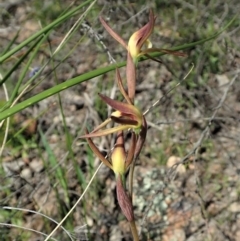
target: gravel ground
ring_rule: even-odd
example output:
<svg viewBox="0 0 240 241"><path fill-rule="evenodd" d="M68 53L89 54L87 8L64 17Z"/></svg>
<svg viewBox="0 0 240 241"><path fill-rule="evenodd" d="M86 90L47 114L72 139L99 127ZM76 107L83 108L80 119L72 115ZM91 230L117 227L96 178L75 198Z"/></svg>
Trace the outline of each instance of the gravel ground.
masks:
<svg viewBox="0 0 240 241"><path fill-rule="evenodd" d="M146 143L137 164L134 182L134 209L142 240L189 241L215 240L220 241L240 241L240 204L239 199L240 141L240 83L238 74L240 66L239 39L239 29L229 30L215 41L186 51L188 58L168 56L162 58L163 64L147 61L139 64L136 104L145 111L156 101L160 99L160 103L149 112L147 119L149 128ZM5 147L1 161L5 175L0 178L3 187L0 191L0 206L19 207L40 212L58 221L63 217L59 205L69 210L62 187L52 179L55 170L44 163L49 157L40 135L42 131L59 163L66 171L70 201L70 207L74 204L83 191L83 186L79 185L75 167L67 151L64 126L57 96L53 96L21 112L14 116L13 132L26 124L32 122L22 135L26 142L16 148L9 146ZM161 4L150 2L157 15L156 26L152 42L157 46L173 46L201 39L200 29L207 28L210 19L214 22L213 26L218 30L223 20L229 20L240 6L238 1L227 2L219 0L208 4L182 1L171 1ZM131 240L130 230L118 207L115 197L115 188L114 175L106 167L102 166L90 190L72 214L71 221L75 229L73 234L74 240L84 240L82 225L87 224L90 240ZM89 154L86 146L79 137L87 124L90 128L102 122L104 113L110 113L107 108L99 109L97 92L118 97L119 93L113 83L114 73L110 73L63 91L60 95L66 121L66 125L73 140L72 148L74 157L87 182L91 179L92 171L89 164ZM115 43L101 27L98 20L92 18L83 24L76 34L75 40L87 33L86 39L57 70L58 81L62 82L98 67L109 65L108 52L119 62L125 58L122 48ZM147 21L146 5L127 3L122 5L117 1L98 1L98 8L102 8L101 15L108 17L114 29L122 34L124 38L128 38L128 29L136 29ZM4 7L10 14L5 22L2 14L0 35L2 39L1 48L7 44L21 26L18 43L39 29L39 23L27 15L33 10L33 6L21 0L12 5L3 0ZM26 211L22 213L22 223L18 225L50 234L55 225L48 227L41 216ZM34 95L55 85L52 66L48 65L41 75L44 79L29 95ZM52 34L50 40L59 43L75 20L73 19ZM5 240L16 240L22 231L18 229L3 227L0 231ZM110 150L113 144L108 138L101 138L95 142L104 153ZM70 42L54 60L53 65L57 64L74 46L74 41ZM36 60L34 67L38 67L49 58L49 52L44 48ZM196 28L189 28L193 23L189 23L188 14L191 9L196 13ZM32 233L26 240L33 241L45 239L41 235ZM11 223L9 217L5 218L5 213L0 211L0 223ZM19 74L18 69L9 80L9 86L13 85ZM195 66L194 70L185 81L181 81L191 67L192 62ZM94 171L99 164L99 159L92 157ZM174 9L174 19L163 18ZM103 45L98 41L96 33L102 37ZM3 90L0 91L0 100L4 99ZM225 46L231 37L231 46ZM12 66L11 61L3 67ZM63 235L61 240L68 239ZM181 23L175 19L183 19ZM173 89L179 81L180 85ZM162 9L162 15L157 12ZM188 35L184 32L189 30ZM8 192L3 191L8 188Z"/></svg>

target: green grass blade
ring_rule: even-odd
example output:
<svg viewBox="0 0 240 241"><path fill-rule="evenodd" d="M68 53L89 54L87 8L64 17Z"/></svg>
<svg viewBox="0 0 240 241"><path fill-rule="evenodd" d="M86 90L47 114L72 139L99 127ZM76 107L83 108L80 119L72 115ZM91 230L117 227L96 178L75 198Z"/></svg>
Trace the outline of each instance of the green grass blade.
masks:
<svg viewBox="0 0 240 241"><path fill-rule="evenodd" d="M65 196L65 197L67 204L69 204L68 189L67 181L65 175L63 168L59 165L58 161L54 154L45 137L44 133L40 130L39 130L42 142L45 149L48 155L48 160L47 160L51 166L51 167L55 169L55 170L54 174L56 175L56 179L61 185L63 189Z"/></svg>
<svg viewBox="0 0 240 241"><path fill-rule="evenodd" d="M27 63L19 77L18 82L17 82L15 87L10 98L8 103L10 107L16 97L19 93L19 89L25 76L28 71L30 66L32 63L32 62L36 56L40 47L43 42L44 41L45 41L48 36L48 34L46 34L43 38L39 38L33 45L34 48L32 52L31 50L31 55Z"/></svg>
<svg viewBox="0 0 240 241"><path fill-rule="evenodd" d="M1 52L1 56L5 55L10 49L17 39L19 35L19 30L15 35L14 37L9 43L3 52L2 54Z"/></svg>
<svg viewBox="0 0 240 241"><path fill-rule="evenodd" d="M46 98L51 96L64 90L80 83L88 80L103 74L115 69L116 65L115 64L107 67L101 68L87 73L66 81L66 82L57 85L30 98L0 113L0 121L24 109ZM118 64L118 67L121 67L125 65L125 61L124 63Z"/></svg>
<svg viewBox="0 0 240 241"><path fill-rule="evenodd" d="M0 79L0 86L4 83L18 67L24 60L32 51L36 45L42 38L42 37L38 39L27 51L15 64L8 72L4 77L1 81Z"/></svg>
<svg viewBox="0 0 240 241"><path fill-rule="evenodd" d="M8 58L27 45L32 41L34 40L43 34L44 34L55 27L68 19L80 9L84 7L86 5L92 2L94 0L88 0L78 6L72 10L61 16L57 19L30 37L17 46L16 47L0 57L0 64L2 63Z"/></svg>
<svg viewBox="0 0 240 241"><path fill-rule="evenodd" d="M171 50L175 51L184 50L195 46L200 45L204 43L214 39L216 38L228 28L233 24L237 17L237 16L238 15L234 16L222 30L211 36L207 38L194 42L190 43L175 47L171 48ZM159 53L155 53L150 56L155 57L161 56L157 54ZM162 53L161 55L163 55Z"/></svg>

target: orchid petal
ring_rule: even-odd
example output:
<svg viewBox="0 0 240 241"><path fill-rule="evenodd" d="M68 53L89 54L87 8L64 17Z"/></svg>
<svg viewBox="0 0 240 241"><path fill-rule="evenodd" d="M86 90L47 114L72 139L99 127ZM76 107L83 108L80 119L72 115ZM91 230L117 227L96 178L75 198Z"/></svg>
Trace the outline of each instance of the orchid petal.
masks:
<svg viewBox="0 0 240 241"><path fill-rule="evenodd" d="M132 103L123 86L122 80L120 74L118 67L116 70L116 76L118 87L120 91L124 97L127 102L127 103L131 105Z"/></svg>
<svg viewBox="0 0 240 241"><path fill-rule="evenodd" d="M121 112L123 114L121 115L127 114L139 117L143 115L141 113L135 106L120 102L112 99L99 93L99 95L103 100L104 101L113 108Z"/></svg>
<svg viewBox="0 0 240 241"><path fill-rule="evenodd" d="M108 129L97 131L99 132L92 132L88 134L86 134L80 137L83 138L87 138L100 137L114 133L119 131L126 130L131 128L135 128L135 126L129 125L118 125L120 126L116 126Z"/></svg>
<svg viewBox="0 0 240 241"><path fill-rule="evenodd" d="M147 133L147 123L145 118L143 115L142 127L139 133L139 138L138 138L135 150L134 157L135 161L137 159L142 149L143 145L145 142L146 137Z"/></svg>
<svg viewBox="0 0 240 241"><path fill-rule="evenodd" d="M148 53L158 52L162 52L167 54L171 54L176 56L180 56L184 57L188 55L187 54L177 51L166 49L152 48L148 48L150 49L146 49L142 51L141 51L140 55L144 55Z"/></svg>
<svg viewBox="0 0 240 241"><path fill-rule="evenodd" d="M96 128L90 133L92 133L96 132L104 127L111 122L111 118L109 118L107 119Z"/></svg>
<svg viewBox="0 0 240 241"><path fill-rule="evenodd" d="M156 62L161 63L163 62L155 58L148 54L144 54L142 55Z"/></svg>
<svg viewBox="0 0 240 241"><path fill-rule="evenodd" d="M133 132L132 131L131 142L128 153L126 160L126 169L130 166L133 160L134 156L135 149L136 147L136 134Z"/></svg>

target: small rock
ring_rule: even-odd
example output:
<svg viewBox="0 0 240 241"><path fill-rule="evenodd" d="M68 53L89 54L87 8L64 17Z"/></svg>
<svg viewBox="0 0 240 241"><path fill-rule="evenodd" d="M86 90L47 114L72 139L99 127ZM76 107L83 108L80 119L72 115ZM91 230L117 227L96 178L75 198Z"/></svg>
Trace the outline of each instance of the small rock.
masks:
<svg viewBox="0 0 240 241"><path fill-rule="evenodd" d="M209 168L208 172L212 174L217 174L222 173L223 167L220 163L213 163L211 166L211 168Z"/></svg>
<svg viewBox="0 0 240 241"><path fill-rule="evenodd" d="M236 200L238 197L238 195L237 190L233 189L230 193L230 195L229 195L231 198Z"/></svg>
<svg viewBox="0 0 240 241"><path fill-rule="evenodd" d="M55 134L52 134L50 137L49 142L52 144L58 143L59 139L59 136Z"/></svg>
<svg viewBox="0 0 240 241"><path fill-rule="evenodd" d="M235 213L240 212L240 202L234 202L229 206L228 210L231 212Z"/></svg>
<svg viewBox="0 0 240 241"><path fill-rule="evenodd" d="M236 232L236 240L240 240L240 230Z"/></svg>
<svg viewBox="0 0 240 241"><path fill-rule="evenodd" d="M186 240L186 236L184 230L182 229L174 229L176 230L172 230L167 233L163 235L163 241L184 241Z"/></svg>
<svg viewBox="0 0 240 241"><path fill-rule="evenodd" d="M26 165L25 164L23 160L21 159L19 159L17 160L5 162L2 164L4 169L6 173L19 173L21 169L22 168Z"/></svg>
<svg viewBox="0 0 240 241"><path fill-rule="evenodd" d="M33 118L30 118L21 123L21 127L24 128L24 133L25 133L30 136L36 133L37 125L37 120Z"/></svg>
<svg viewBox="0 0 240 241"><path fill-rule="evenodd" d="M180 157L173 156L169 157L169 158L167 162L167 166L168 168L172 168L173 166L181 161L181 158ZM186 169L184 165L182 164L178 164L177 169L176 167L176 172L179 174L184 174L186 171Z"/></svg>
<svg viewBox="0 0 240 241"><path fill-rule="evenodd" d="M30 167L33 171L38 173L42 171L44 168L43 162L41 160L33 159L29 164Z"/></svg>
<svg viewBox="0 0 240 241"><path fill-rule="evenodd" d="M87 216L86 218L86 222L87 226L93 227L94 221L93 223L93 219L91 217Z"/></svg>
<svg viewBox="0 0 240 241"><path fill-rule="evenodd" d="M29 168L24 168L21 172L20 176L24 179L26 180L31 178L32 174L31 169Z"/></svg>
<svg viewBox="0 0 240 241"><path fill-rule="evenodd" d="M227 76L223 74L224 75L216 75L216 78L220 87L221 87L228 84L230 82L228 77Z"/></svg>
<svg viewBox="0 0 240 241"><path fill-rule="evenodd" d="M120 230L118 226L111 226L111 228L110 239L108 240L112 241L117 240L121 240L122 238L121 230Z"/></svg>
<svg viewBox="0 0 240 241"><path fill-rule="evenodd" d="M83 226L78 226L74 228L74 232L77 240L87 240L88 229L87 225L81 225Z"/></svg>

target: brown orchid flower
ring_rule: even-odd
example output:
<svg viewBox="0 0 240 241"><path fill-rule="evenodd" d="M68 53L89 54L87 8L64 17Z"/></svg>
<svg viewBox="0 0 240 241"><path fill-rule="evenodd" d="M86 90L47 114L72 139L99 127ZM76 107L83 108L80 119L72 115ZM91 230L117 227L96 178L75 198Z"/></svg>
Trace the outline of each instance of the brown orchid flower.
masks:
<svg viewBox="0 0 240 241"><path fill-rule="evenodd" d="M154 60L158 62L160 62L160 61L150 56L149 53L156 52L162 52L179 56L185 56L185 54L183 53L165 49L153 48L149 38L153 31L155 23L156 18L154 15L152 10L150 8L149 18L149 22L140 29L131 35L130 40L129 38L128 44L110 27L102 17L100 17L100 20L102 24L111 36L120 43L123 47L127 49L135 64L136 64L140 56L145 56ZM143 50L142 49L144 44L147 48Z"/></svg>
<svg viewBox="0 0 240 241"><path fill-rule="evenodd" d="M86 138L99 137L111 134L120 131L131 129L136 133L139 133L141 129L142 125L143 116L141 112L138 108L133 105L131 105L114 100L106 96L99 94L99 95L102 99L104 101L108 104L113 108L116 109L107 120L106 120L90 133L85 135L81 136L81 138ZM111 122L112 121L119 124L119 125L107 129L101 130L104 127L109 123Z"/></svg>
<svg viewBox="0 0 240 241"><path fill-rule="evenodd" d="M141 111L135 106L133 105L131 100L125 90L123 86L119 71L117 68L116 73L116 77L118 85L120 91L124 97L127 103L125 103L118 101L112 99L104 95L100 94L99 93L100 98L114 109L116 110L111 114L110 118L107 119L96 128L90 133L82 136L82 138L86 138L99 137L111 134L117 132L130 129L137 134L140 133L143 126L143 115ZM108 129L101 129L108 125L111 121L120 125L118 125Z"/></svg>

